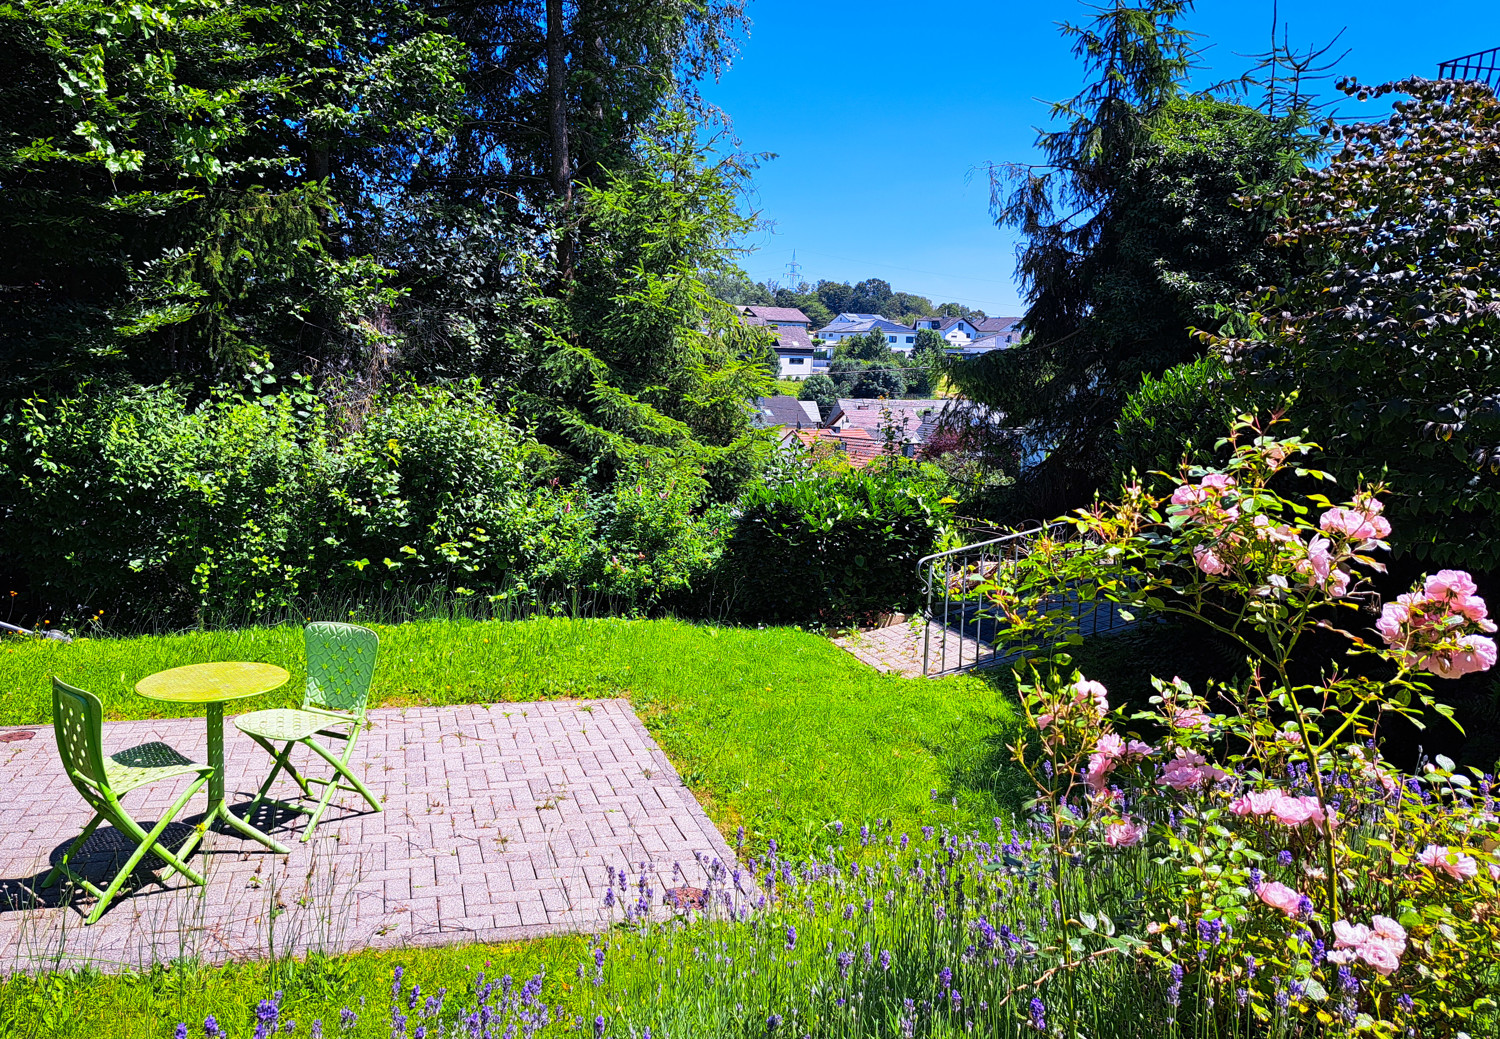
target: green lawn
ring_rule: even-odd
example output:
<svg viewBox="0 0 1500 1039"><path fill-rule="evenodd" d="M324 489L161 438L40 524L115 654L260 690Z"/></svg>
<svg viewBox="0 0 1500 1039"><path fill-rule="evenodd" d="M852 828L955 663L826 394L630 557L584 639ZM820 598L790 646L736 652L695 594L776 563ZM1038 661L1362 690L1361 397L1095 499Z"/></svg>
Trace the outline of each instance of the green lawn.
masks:
<svg viewBox="0 0 1500 1039"><path fill-rule="evenodd" d="M660 621L548 620L505 622L432 621L377 627L383 642L372 698L379 705L520 701L557 697L627 697L722 831L729 836L743 823L755 848L773 837L795 855L833 842L832 821L844 821L849 839L861 821L890 817L899 832L930 824L982 825L1012 804L1003 744L1014 736L1016 713L1006 687L975 678L916 680L879 676L819 636L793 629L733 629ZM177 1020L201 1021L211 1011L238 1037L252 1032L254 1002L280 988L302 1034L315 1016L331 1025L341 1008L367 998L370 1019L349 1035L380 1035L392 966L402 962L429 992L442 985L461 990L484 964L523 977L549 964L548 999L567 1003L572 966L586 951L582 938L563 938L505 946L468 946L319 958L307 963L250 963L215 969L186 965L118 976L67 974L0 982L0 1036L169 1036ZM52 673L100 695L112 719L156 717L173 714L173 706L135 696L133 682L160 669L205 660L246 659L279 663L294 674L290 685L255 706L294 702L301 680L301 629L282 627L73 642L0 640L0 725L47 723Z"/></svg>
<svg viewBox="0 0 1500 1039"><path fill-rule="evenodd" d="M821 637L794 629L739 629L657 621L539 619L507 622L431 621L377 627L383 642L372 698L376 705L512 702L558 697L627 697L721 830L729 836L743 823L755 846L773 836L792 853L821 848L835 819L850 825L883 816L909 830L933 822L963 826L988 819L1006 805L1004 744L1015 731L1013 700L998 687L976 678L906 679L877 675ZM99 694L112 719L159 717L176 713L175 706L138 697L131 691L138 678L190 662L233 659L269 661L292 671L292 682L255 706L292 704L301 685L301 630L291 626L73 642L10 639L0 643L0 725L46 723L50 713L50 674Z"/></svg>

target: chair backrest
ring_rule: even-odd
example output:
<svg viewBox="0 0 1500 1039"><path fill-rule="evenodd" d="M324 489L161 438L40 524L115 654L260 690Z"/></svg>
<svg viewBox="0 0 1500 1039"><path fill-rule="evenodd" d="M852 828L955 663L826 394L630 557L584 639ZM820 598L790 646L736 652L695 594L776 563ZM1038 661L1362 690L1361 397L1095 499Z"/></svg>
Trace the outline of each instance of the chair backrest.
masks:
<svg viewBox="0 0 1500 1039"><path fill-rule="evenodd" d="M102 704L93 694L71 686L53 677L53 719L57 745L65 770L84 799L96 808L102 800L112 798L105 771L102 749ZM96 789L78 780L79 775L97 785Z"/></svg>
<svg viewBox="0 0 1500 1039"><path fill-rule="evenodd" d="M307 683L303 704L307 706L364 714L375 666L379 641L377 634L367 628L336 622L313 622L304 628L307 664Z"/></svg>

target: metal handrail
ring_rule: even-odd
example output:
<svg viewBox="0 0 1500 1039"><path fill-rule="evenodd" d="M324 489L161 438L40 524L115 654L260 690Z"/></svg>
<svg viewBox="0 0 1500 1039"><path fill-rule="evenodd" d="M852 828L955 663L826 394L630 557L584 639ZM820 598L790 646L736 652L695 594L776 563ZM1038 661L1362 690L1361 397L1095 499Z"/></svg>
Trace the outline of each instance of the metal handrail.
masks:
<svg viewBox="0 0 1500 1039"><path fill-rule="evenodd" d="M1439 79L1451 79L1483 82L1488 85L1495 86L1500 78L1500 48L1492 48L1441 62L1439 66Z"/></svg>
<svg viewBox="0 0 1500 1039"><path fill-rule="evenodd" d="M924 585L923 675L932 674L931 647L932 627L936 618L934 608L934 578L940 567L943 571L942 629L944 636L940 649L941 665L937 673L947 673L981 665L983 641L974 638L975 659L965 665L965 644L961 637L958 647L958 662L949 667L947 633L952 627L954 603L954 571L950 563L954 559L977 557L977 562L963 562L959 573L967 573L972 566L982 578L992 556L996 568L1004 557L1017 558L1024 552L1015 552L1006 547L1021 543L1028 545L1037 537L1055 529L1070 526L1065 521L1054 521L992 539L931 554L918 561L918 575ZM997 651L992 643L990 657L997 660Z"/></svg>
<svg viewBox="0 0 1500 1039"><path fill-rule="evenodd" d="M922 667L923 676L947 674L998 664L1015 658L1020 651L1006 645L1000 616L968 593L997 574L1002 563L1025 557L1036 539L1063 531L1076 535L1079 528L1065 520L1057 520L923 557L917 565L925 596ZM1100 634L1135 625L1134 617L1121 611L1117 602L1082 593L1074 582L1061 581L1056 588L1041 593L1036 605L1049 609L1065 605L1073 611L1074 629L1081 635ZM934 626L942 633L935 662L932 641ZM957 629L956 661L950 660L951 634ZM940 579L942 588L940 613L935 586ZM986 623L991 627L988 643L984 639ZM973 625L972 638L963 630Z"/></svg>

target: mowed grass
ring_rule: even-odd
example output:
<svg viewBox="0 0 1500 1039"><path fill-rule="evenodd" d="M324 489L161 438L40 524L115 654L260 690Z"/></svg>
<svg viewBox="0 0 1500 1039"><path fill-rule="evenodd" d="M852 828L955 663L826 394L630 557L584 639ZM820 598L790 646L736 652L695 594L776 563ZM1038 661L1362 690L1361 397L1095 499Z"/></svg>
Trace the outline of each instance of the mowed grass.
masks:
<svg viewBox="0 0 1500 1039"><path fill-rule="evenodd" d="M961 676L937 681L878 675L818 635L788 628L744 629L704 626L671 620L535 619L519 621L426 621L375 627L383 641L371 698L375 706L518 702L559 697L627 697L721 831L731 837L742 824L753 848L774 837L791 854L816 851L829 841L835 820L852 828L880 816L910 830L934 823L962 827L985 822L1014 803L1006 744L1014 738L1018 717L1006 683ZM177 716L197 711L136 696L132 686L145 675L184 664L226 659L277 663L293 675L282 690L243 704L243 710L295 704L303 682L302 630L287 626L72 642L12 638L0 643L0 725L26 725L50 722L50 675L99 694L112 720Z"/></svg>
<svg viewBox="0 0 1500 1039"><path fill-rule="evenodd" d="M794 629L735 629L656 621L545 619L507 622L432 621L377 627L383 642L371 699L378 706L527 701L558 697L627 697L720 829L730 838L744 824L752 849L775 837L785 851L802 855L838 842L831 826L843 821L848 844L861 822L881 817L914 834L922 825L982 826L1014 802L1004 743L1014 738L1017 716L1007 689L977 678L907 679L877 675L821 637ZM545 965L549 976L544 999L567 1006L576 993L572 966L588 952L583 937L562 937L526 943L362 952L300 961L261 961L214 968L182 963L139 973L64 972L0 979L0 1036L166 1037L178 1021L200 1022L211 1012L237 1037L253 1031L255 1002L283 990L285 1011L303 1035L321 1017L329 1034L384 1035L391 969L399 963L430 993L442 985L463 993L480 970L524 978ZM284 689L244 705L247 709L296 703L303 679L301 630L291 626L114 639L0 640L0 725L49 723L51 674L99 694L113 720L195 713L134 695L134 682L161 669L210 660L260 660L285 666L293 677ZM362 1014L347 1034L335 1025L344 1006Z"/></svg>

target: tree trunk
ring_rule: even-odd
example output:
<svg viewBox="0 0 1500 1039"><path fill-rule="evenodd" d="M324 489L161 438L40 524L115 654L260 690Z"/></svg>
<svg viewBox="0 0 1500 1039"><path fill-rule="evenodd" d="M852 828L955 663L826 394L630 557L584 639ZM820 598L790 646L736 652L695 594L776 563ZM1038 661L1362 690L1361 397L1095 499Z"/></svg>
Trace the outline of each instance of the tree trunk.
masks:
<svg viewBox="0 0 1500 1039"><path fill-rule="evenodd" d="M567 114L568 98L565 28L562 0L546 0L546 37L549 107L549 124L552 147L551 179L555 197L560 204L557 234L557 254L560 277L565 282L572 280L572 235L567 223L571 202L571 183L572 175L570 163Z"/></svg>

